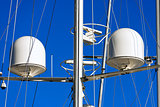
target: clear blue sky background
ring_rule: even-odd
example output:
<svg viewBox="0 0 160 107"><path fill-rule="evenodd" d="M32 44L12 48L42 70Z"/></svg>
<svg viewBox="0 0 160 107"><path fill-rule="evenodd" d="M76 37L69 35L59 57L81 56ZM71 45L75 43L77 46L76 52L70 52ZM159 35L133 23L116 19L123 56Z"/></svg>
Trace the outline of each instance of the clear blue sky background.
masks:
<svg viewBox="0 0 160 107"><path fill-rule="evenodd" d="M39 76L44 77L50 77L51 75L50 71L51 65L51 55L53 54L54 63L53 68L53 73L54 77L69 77L69 75L60 67L60 63L65 60L73 58L73 36L70 32L70 30L74 25L74 0L57 0L50 34L46 50L46 57L47 71ZM135 1L139 2L139 0L114 0L113 9L118 23L120 28L129 27L128 22L126 3L128 8L129 18L130 27L140 33L145 43L145 56L146 54L146 48L148 45L148 56L156 56L156 43L152 36L145 22L145 27L147 40L143 34L140 13L139 9ZM64 103L67 98L73 84L71 83L56 83L40 82L38 88L34 105L34 107L62 107ZM15 40L19 38L19 37L31 35L32 10L33 6L33 0L22 0L22 1L18 9L15 36ZM124 107L125 105L124 101L119 77L115 78L111 78L105 79L105 85L103 97L103 107L113 107L113 95L114 97L114 107ZM37 38L44 44L45 44L52 12L52 9L54 4L54 0L48 0L42 21L40 27ZM127 107L131 106L133 101L136 96L134 87L130 73L120 77L123 88L126 105ZM154 35L156 35L155 0L142 0L143 4L143 11L146 19ZM106 24L106 19L105 6L108 7L108 0L94 0L94 23ZM0 0L0 36L2 35L7 25L10 2L10 0ZM13 107L15 102L21 82L14 81L10 81L9 86L7 103L7 107ZM33 26L33 36L35 35L43 8L45 0L35 0L35 6ZM10 25L7 46L6 56L5 60L3 76L8 76L9 58L9 54L12 38L14 18ZM92 23L92 0L84 0L84 23ZM137 73L133 74L135 81L137 91L139 91L143 85L150 71L144 71ZM30 107L32 106L34 94L36 86L36 82L28 82L27 87L27 94L26 107ZM151 92L147 105L147 107L150 107L155 104L155 107L157 101L156 76L153 83L153 92ZM149 90L149 81L147 81L139 95L139 99L142 107L145 105ZM84 84L86 87L86 92L89 99L90 104L93 105L94 103L93 82L88 82ZM25 98L26 82L23 82L22 87L15 107L23 107ZM0 107L4 107L5 100L6 94L6 90L0 90ZM3 55L5 36L0 42L0 66L1 68ZM102 55L103 49L103 43L95 46L95 55ZM98 101L99 85L99 81L96 81L95 94L95 103L97 107ZM117 29L113 15L111 13L111 34ZM92 55L92 46L84 46L84 55ZM106 72L112 72L117 70L107 66ZM16 0L13 0L12 15L15 10ZM132 106L140 106L137 99ZM101 27L97 27L97 29L103 31L104 35L105 29ZM70 97L65 106L68 107L71 97ZM96 73L97 74L101 72L100 68ZM154 76L154 69L152 73L152 79ZM115 86L115 97L114 94L114 85ZM11 74L12 77L17 75ZM100 62L102 60L97 60ZM116 79L116 85L115 84Z"/></svg>

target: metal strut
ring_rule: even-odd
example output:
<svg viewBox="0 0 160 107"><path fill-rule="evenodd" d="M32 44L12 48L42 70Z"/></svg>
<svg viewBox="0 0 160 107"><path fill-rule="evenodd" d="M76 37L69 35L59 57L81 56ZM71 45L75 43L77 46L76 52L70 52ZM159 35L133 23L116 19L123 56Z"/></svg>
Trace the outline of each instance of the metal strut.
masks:
<svg viewBox="0 0 160 107"><path fill-rule="evenodd" d="M102 74L105 73L105 66L106 58L107 50L107 46L108 36L106 37L105 41L104 48L104 50L102 64ZM102 103L102 97L103 89L104 79L101 79L100 84L99 98L98 107L101 107ZM109 28L110 17L111 7L111 0L109 0L108 3L108 9L107 18L107 22L106 23ZM107 36L108 34L109 32L109 30L110 29L106 28L106 34Z"/></svg>

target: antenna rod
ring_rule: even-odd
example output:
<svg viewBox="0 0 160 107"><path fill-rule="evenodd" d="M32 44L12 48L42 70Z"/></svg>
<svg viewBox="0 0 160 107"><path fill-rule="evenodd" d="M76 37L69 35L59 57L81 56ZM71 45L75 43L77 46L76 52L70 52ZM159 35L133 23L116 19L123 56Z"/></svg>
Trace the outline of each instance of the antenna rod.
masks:
<svg viewBox="0 0 160 107"><path fill-rule="evenodd" d="M160 43L160 30L159 32L160 28L160 22L159 11L160 13L159 2L160 4L159 0L156 0L156 21L157 29L156 27L157 39L157 64L160 64L160 47L159 49ZM158 68L157 71L157 107L160 107L160 68Z"/></svg>
<svg viewBox="0 0 160 107"><path fill-rule="evenodd" d="M81 107L83 106L82 102L83 104L83 98L82 93L83 95L82 86L81 78L82 76L82 70L83 54L83 0L74 0L74 80L73 95L74 99L73 97L73 106L76 107Z"/></svg>
<svg viewBox="0 0 160 107"><path fill-rule="evenodd" d="M107 19L106 26L107 24L106 33L107 37L105 39L104 50L103 54L102 67L102 71L101 72L102 74L105 73L105 64L106 60L107 48L107 44L108 38L109 28L108 30L109 26L110 19L111 7L111 0L109 0L108 3L108 8ZM104 83L104 79L101 79L100 84L99 96L98 107L101 107L102 103L103 88Z"/></svg>

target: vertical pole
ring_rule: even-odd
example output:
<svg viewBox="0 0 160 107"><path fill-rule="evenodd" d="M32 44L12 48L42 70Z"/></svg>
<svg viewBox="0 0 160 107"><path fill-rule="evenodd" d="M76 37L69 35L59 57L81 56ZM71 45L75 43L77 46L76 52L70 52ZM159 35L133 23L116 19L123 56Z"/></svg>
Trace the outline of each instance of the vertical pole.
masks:
<svg viewBox="0 0 160 107"><path fill-rule="evenodd" d="M83 103L82 92L83 94L82 89L82 84L81 80L82 74L82 69L83 53L83 0L74 0L75 4L74 2L74 84L73 93L74 91L73 106L76 107L82 107Z"/></svg>
<svg viewBox="0 0 160 107"><path fill-rule="evenodd" d="M51 56L51 77L53 77L53 53Z"/></svg>
<svg viewBox="0 0 160 107"><path fill-rule="evenodd" d="M160 47L159 49L160 43L160 30L159 32L160 28L160 22L159 11L160 13L159 2L160 4L159 0L156 0L156 20L157 28L156 26L157 40L157 64L160 64ZM157 107L160 107L160 68L158 68L157 71Z"/></svg>
<svg viewBox="0 0 160 107"><path fill-rule="evenodd" d="M106 33L107 37L106 37L104 45L103 59L102 62L102 69L101 73L105 73L105 64L106 60L107 48L107 44L108 38L109 28L108 30L109 26L110 19L111 7L111 0L109 0L108 3L108 8L107 19L106 26L107 24ZM101 79L100 84L99 97L98 107L101 107L102 103L103 88L104 83L104 79Z"/></svg>

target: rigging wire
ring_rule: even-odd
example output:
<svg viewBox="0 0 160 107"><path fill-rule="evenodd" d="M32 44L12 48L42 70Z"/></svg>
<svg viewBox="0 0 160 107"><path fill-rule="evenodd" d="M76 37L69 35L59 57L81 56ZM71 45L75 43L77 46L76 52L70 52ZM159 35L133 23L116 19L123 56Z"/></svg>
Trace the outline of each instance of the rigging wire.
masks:
<svg viewBox="0 0 160 107"><path fill-rule="evenodd" d="M131 76L134 87L137 98L140 106L141 107L141 104L137 91L134 79L133 80L133 75L131 73Z"/></svg>
<svg viewBox="0 0 160 107"><path fill-rule="evenodd" d="M33 9L32 10L31 36L32 36L32 28L33 28L34 5L35 5L35 0L33 0ZM17 102L19 96L20 90L21 90L22 82L23 82L23 80L21 81L21 84L19 88L19 92L18 91L17 97L15 102L14 107L16 106L16 102ZM26 81L26 91L25 91L25 103L24 103L24 106L26 105L26 96L27 96L27 83L28 83L28 81ZM28 56L27 64L29 60L30 55ZM30 51L32 51L32 47ZM27 70L27 66L25 71ZM30 45L31 45L31 42L30 42ZM27 77L27 80L28 80L28 77ZM31 38L31 39L33 39ZM22 79L24 79L22 78Z"/></svg>
<svg viewBox="0 0 160 107"><path fill-rule="evenodd" d="M149 30L155 42L156 42L157 45L160 48L159 44L157 43L155 36L152 31L140 7L140 6L136 0L134 0L136 3L141 13L142 13L145 22L146 22L148 28L149 28ZM138 94L140 93L140 91L143 89L144 86L140 90ZM152 98L153 99L153 104L156 105L154 104L154 97ZM133 101L131 105L134 103L135 100ZM147 82L148 78L147 79L145 82ZM152 90L153 90L153 89ZM153 91L152 91L153 92ZM136 98L135 98L136 99Z"/></svg>
<svg viewBox="0 0 160 107"><path fill-rule="evenodd" d="M3 57L1 69L2 74L3 73L3 69L5 57L6 49L8 37L9 25L11 13L12 7L12 0L11 0L10 5L9 13L8 22L7 30L6 35L5 44L4 48Z"/></svg>
<svg viewBox="0 0 160 107"><path fill-rule="evenodd" d="M152 89L153 84L155 77L156 72L154 72L154 76L151 83L148 95L146 100L145 107L146 107L146 106L148 102L149 96Z"/></svg>
<svg viewBox="0 0 160 107"><path fill-rule="evenodd" d="M139 0L139 4L141 11L140 10L141 16L141 21L144 21L140 23L143 23L142 27L143 27L145 37L146 51L146 56L148 56L148 47L146 34L145 23L144 15L143 8L142 0ZM153 106L154 102L153 87L151 90L151 100L150 98L152 106ZM149 84L150 86L151 81L152 81L150 77L149 79L150 79ZM143 18L143 19L142 20L142 18Z"/></svg>
<svg viewBox="0 0 160 107"><path fill-rule="evenodd" d="M144 87L146 83L149 78L149 77L151 74L153 70L151 70L148 77L146 78L142 86L138 92L138 96L142 90ZM136 101L137 97L137 96L136 96L131 104L131 107L132 107L133 103Z"/></svg>
<svg viewBox="0 0 160 107"><path fill-rule="evenodd" d="M151 88L151 103L152 107L155 107L154 99L153 88ZM150 76L148 71L148 76L150 81L149 82L149 87L153 86L151 85L152 83L151 74ZM150 70L149 69L149 71L150 71Z"/></svg>
<svg viewBox="0 0 160 107"><path fill-rule="evenodd" d="M34 43L32 36L30 39L30 48L29 55L27 61L26 65L25 63L26 68L25 66L25 72L28 73L27 76L28 74L27 78L26 87L25 96L25 100L24 107L26 106L26 102L27 94L27 88L28 80L29 72L27 70L28 66L27 68L27 63L29 62L29 60L33 47ZM20 84L19 91L17 97L18 100L20 89L21 91L21 86ZM22 83L23 81L24 76L22 79ZM16 99L15 103L15 105L17 101ZM33 44L31 44L32 42ZM13 45L12 44L12 46L13 46Z"/></svg>
<svg viewBox="0 0 160 107"><path fill-rule="evenodd" d="M135 77L134 79L132 74L131 73L131 77L133 84L134 88L138 101L138 102L140 106L141 107L141 103L138 95L135 83ZM128 11L128 4L127 0L126 1L126 5L127 15L128 27L130 27L129 12ZM136 102L137 104L137 101Z"/></svg>
<svg viewBox="0 0 160 107"><path fill-rule="evenodd" d="M152 101L151 99L153 107L155 107L155 105L154 94L153 87L151 91L152 97ZM150 78L151 80L151 75ZM150 82L150 84L151 84L151 83Z"/></svg>
<svg viewBox="0 0 160 107"><path fill-rule="evenodd" d="M27 63L29 62L29 59L32 51L34 43L33 44L31 44L33 40L32 38L30 38L30 47L31 49L30 49L29 55L27 59ZM32 36L32 27L33 27L34 5L35 4L35 0L33 0L33 9L32 9L32 24L31 24L31 36ZM24 103L24 107L26 105L26 98L27 98L27 84L28 84L28 76L27 76L27 81L26 80L25 103ZM19 93L21 89L21 85L20 84L19 91L14 105L16 105L16 102L17 102L19 96ZM25 73L27 71L27 66L26 66L26 68L25 68ZM22 81L23 82L23 80ZM21 83L21 84L23 84ZM32 46L31 45L32 45ZM27 64L26 64L27 65ZM22 78L23 79L23 78Z"/></svg>
<svg viewBox="0 0 160 107"><path fill-rule="evenodd" d="M114 85L114 89L113 102L113 107L114 107L115 96L116 84L116 78L115 76Z"/></svg>
<svg viewBox="0 0 160 107"><path fill-rule="evenodd" d="M119 29L117 21L115 15L113 8L112 6L112 12L116 25L117 29Z"/></svg>
<svg viewBox="0 0 160 107"><path fill-rule="evenodd" d="M34 104L37 92L38 84L38 83L37 81L36 88L34 94L33 102L32 103L32 107L34 107Z"/></svg>
<svg viewBox="0 0 160 107"><path fill-rule="evenodd" d="M33 0L33 4L32 13L32 18L31 31L31 36L32 36L33 24L34 12L35 0Z"/></svg>
<svg viewBox="0 0 160 107"><path fill-rule="evenodd" d="M11 8L12 8L12 0L11 0L11 3L10 3L9 18L8 18L8 23L6 29L4 31L0 39L0 42L3 37L4 33L6 32L5 48L4 48L3 61L2 61L1 71L3 73L4 59L5 59L5 51L6 51L7 39L8 38L8 30L9 30L9 26L12 20L14 15L15 15L15 12L17 15L16 10L14 11L14 13L12 14L12 17L10 18L11 15ZM7 90L6 93L8 93L8 86L9 86L9 78L8 78L8 82L7 82ZM5 107L7 103L7 96L6 96L6 99L5 99ZM20 2L18 3L18 7L17 8L20 6L22 0L20 0ZM17 96L16 101L17 101L19 94L21 88L19 89L18 96ZM15 103L14 106L17 104ZM10 75L10 73L8 75ZM7 33L6 30L7 30ZM21 82L22 85L22 82ZM10 71L9 71L10 72ZM20 86L21 87L21 86ZM6 94L7 95L7 94Z"/></svg>
<svg viewBox="0 0 160 107"><path fill-rule="evenodd" d="M107 16L107 10L105 0L103 0L104 4L105 12L104 14L98 23L101 23L105 16Z"/></svg>
<svg viewBox="0 0 160 107"><path fill-rule="evenodd" d="M63 105L63 107L65 107L65 105L73 91L74 90L71 90L66 100Z"/></svg>
<svg viewBox="0 0 160 107"><path fill-rule="evenodd" d="M50 35L50 31L52 23L54 12L56 4L56 0L55 0L54 5L52 10L52 14L49 26L49 28L46 41L45 45L45 49L46 49L48 41L49 35Z"/></svg>
<svg viewBox="0 0 160 107"><path fill-rule="evenodd" d="M102 17L98 23L101 23L105 16L106 16L106 12Z"/></svg>
<svg viewBox="0 0 160 107"><path fill-rule="evenodd" d="M43 14L46 6L47 0L46 1L43 9L43 11L41 15L41 17L39 22L38 29L37 29L37 33L35 37L37 37L38 32L42 20ZM35 40L33 41L33 38L31 37L32 42L33 41L32 43L31 49L30 49L29 56L28 56L27 62L29 62L29 59L33 48L33 45L34 45ZM27 84L28 84L28 76L27 76L27 82L26 82L25 103L24 103L24 107L26 106L26 97L27 97ZM32 35L33 17L34 16L34 12L32 12L31 36ZM34 11L34 4L35 2L33 1L33 10L32 11ZM26 66L26 70L27 70L27 66ZM31 45L31 42L30 42L30 45ZM27 64L26 64L27 65ZM29 74L28 74L29 75ZM37 86L36 87L37 87ZM33 105L33 104L32 105Z"/></svg>
<svg viewBox="0 0 160 107"><path fill-rule="evenodd" d="M152 89L153 82L152 80L150 87L148 95L146 100L145 107L146 107L146 106L148 102L149 96Z"/></svg>
<svg viewBox="0 0 160 107"><path fill-rule="evenodd" d="M103 16L98 23L101 23L105 16L107 16L107 10L105 0L103 0L105 11L104 15Z"/></svg>
<svg viewBox="0 0 160 107"><path fill-rule="evenodd" d="M123 98L125 106L126 107L126 102L123 89L122 82L119 74L120 86L121 84L121 89L123 96Z"/></svg>
<svg viewBox="0 0 160 107"><path fill-rule="evenodd" d="M83 91L84 93L87 101L90 105L90 102L85 90Z"/></svg>
<svg viewBox="0 0 160 107"><path fill-rule="evenodd" d="M156 38L153 32L146 19L143 13L141 12L144 18L146 25L147 23L147 27L148 27L151 34L158 47L160 48L160 45L157 43ZM134 0L136 3L140 11L142 11L139 4L138 4L137 0Z"/></svg>
<svg viewBox="0 0 160 107"><path fill-rule="evenodd" d="M22 79L20 86L16 99L15 104L14 102L14 107L16 107L16 104L20 93L23 81Z"/></svg>
<svg viewBox="0 0 160 107"><path fill-rule="evenodd" d="M4 31L3 32L3 33L0 38L0 42L1 41L7 29L7 28L10 24L15 14L16 10L15 10L11 17L10 22L9 20L9 25L8 23ZM18 6L19 7L22 1L23 0L20 0Z"/></svg>
<svg viewBox="0 0 160 107"><path fill-rule="evenodd" d="M148 53L148 47L146 34L145 23L144 18L142 14L144 14L143 11L143 7L142 0L139 0L139 3L141 10L140 12L141 20L142 27L143 37L145 40L146 52L146 56Z"/></svg>
<svg viewBox="0 0 160 107"><path fill-rule="evenodd" d="M134 0L136 3L138 7L138 8L142 14L143 17L146 24L147 24L147 28L148 27L151 34L153 38L156 43L156 44L158 47L159 49L160 47L160 45L157 43L156 38L152 31L152 30L149 25L144 15L144 14L141 9L139 4L138 4L137 0ZM152 96L154 107L155 105L154 100L154 96ZM152 90L152 95L153 93L153 88ZM152 101L152 100L151 99L151 101Z"/></svg>
<svg viewBox="0 0 160 107"><path fill-rule="evenodd" d="M141 12L141 17L143 17L143 20L145 33L146 47L146 56L148 56L148 47L146 34L145 25L145 21L144 16L143 7L142 0L139 0L139 2L141 9L140 14ZM150 98L152 106L153 107L154 101L153 88L151 90L151 100ZM150 82L149 80L149 86L152 82L151 77L150 79L149 77Z"/></svg>
<svg viewBox="0 0 160 107"><path fill-rule="evenodd" d="M43 16L46 6L47 2L47 0L46 0L44 5L42 13L40 19L37 30L35 36L36 38L40 27Z"/></svg>
<svg viewBox="0 0 160 107"><path fill-rule="evenodd" d="M45 45L45 49L46 49L48 41L48 40L50 33L51 25L53 18L55 8L56 4L56 0L55 0L54 5L52 10L52 14L49 26L49 28L46 41ZM38 83L37 81L36 88L34 94L34 96L32 106L33 107L34 105L35 100L38 88L39 81Z"/></svg>
<svg viewBox="0 0 160 107"><path fill-rule="evenodd" d="M138 99L140 98L139 97L137 93L137 89L136 91L135 86L134 88L137 98ZM141 106L139 102L139 100L138 101L137 103L137 99L136 101L136 103L137 107L138 107L138 103L139 103L140 107ZM131 78L133 78L133 79L132 83L134 84L133 81L135 81L135 76L134 74L134 79L132 76ZM134 86L134 85L133 85L133 86Z"/></svg>
<svg viewBox="0 0 160 107"><path fill-rule="evenodd" d="M8 76L7 87L6 94L5 103L5 107L6 107L7 103L8 90L9 84L10 70L11 61L13 49L13 45L15 33L16 21L17 17L18 5L18 0L16 1L16 5L15 18L14 23L13 34L12 39L12 43L11 47L12 45L11 50L11 54L9 64L9 69Z"/></svg>
<svg viewBox="0 0 160 107"><path fill-rule="evenodd" d="M139 99L139 96L138 95L134 79L131 73L132 82L133 82L134 88L135 89L135 92L137 97L137 96L138 102L140 106L141 107L141 104ZM142 31L143 31L143 35L145 35L146 38L146 30L145 30L145 24L143 24L144 23L144 21L142 22L142 18L141 17ZM127 3L127 0L126 0L126 8L127 8L127 18L128 18L128 26L130 26L130 22L129 21L128 3ZM146 52L147 54L148 52ZM144 29L143 28L144 28ZM147 44L147 43L146 43ZM147 51L147 50L146 50Z"/></svg>
<svg viewBox="0 0 160 107"><path fill-rule="evenodd" d="M120 76L119 77L120 83L123 96L123 98L125 106L126 107L126 103L124 93L122 83ZM113 8L112 6L112 12L116 25L117 29L119 29L119 27L117 23L117 22Z"/></svg>

